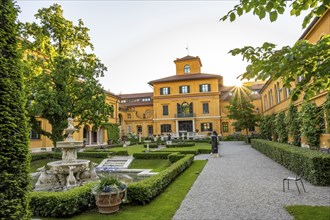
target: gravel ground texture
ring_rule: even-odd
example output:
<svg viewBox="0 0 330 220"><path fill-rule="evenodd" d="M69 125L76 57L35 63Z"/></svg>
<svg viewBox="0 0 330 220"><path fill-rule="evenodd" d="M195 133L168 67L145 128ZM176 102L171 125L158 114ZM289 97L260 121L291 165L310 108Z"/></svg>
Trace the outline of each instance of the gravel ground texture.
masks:
<svg viewBox="0 0 330 220"><path fill-rule="evenodd" d="M201 159L208 159L208 162L181 204L173 218L175 220L209 219L216 220L242 220L246 219L251 220L279 220L294 219L283 207L287 205L323 205L330 206L330 187L323 187L315 186L304 180L303 181L307 193L303 192L302 186L298 183L302 193L298 193L296 186L294 182L290 182L290 189L283 192L283 178L290 176L295 176L295 174L269 158L254 149L249 145L242 142L221 142L219 149L221 157L217 158L206 155L200 155L195 157L196 160Z"/></svg>

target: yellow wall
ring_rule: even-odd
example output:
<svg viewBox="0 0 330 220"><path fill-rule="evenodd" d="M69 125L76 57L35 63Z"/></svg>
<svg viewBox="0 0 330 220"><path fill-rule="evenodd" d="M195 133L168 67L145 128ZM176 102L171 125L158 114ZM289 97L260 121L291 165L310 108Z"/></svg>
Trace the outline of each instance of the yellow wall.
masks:
<svg viewBox="0 0 330 220"><path fill-rule="evenodd" d="M291 101L286 95L286 88L283 88L282 80L281 78L276 80L269 80L266 84L261 91L262 103L262 111L264 115L276 114L283 111L287 111ZM311 43L315 43L320 40L321 36L330 34L330 10L327 11L316 23L303 38ZM311 98L308 102L314 102L317 106L321 106L325 102L327 93L328 92L324 91L319 94ZM325 146L330 147L330 143L327 140L329 134L323 134L320 140L321 146ZM297 109L300 110L302 105L304 102L303 97L303 93L296 102L292 103L299 108ZM281 101L277 103L276 91L278 88L282 90L280 93ZM274 104L270 105L270 94L272 94L273 103ZM295 82L291 83L292 88L294 88L297 82L297 78ZM302 143L304 139L302 136Z"/></svg>
<svg viewBox="0 0 330 220"><path fill-rule="evenodd" d="M30 139L30 149L48 148L52 148L53 144L51 140L45 136L41 135L39 139ZM106 92L106 102L114 107L114 117L110 117L108 123L117 123L118 115L119 110L118 97ZM40 118L37 119L41 122L41 125L42 129L46 131L51 132L51 126L46 119ZM83 141L83 127L85 126L81 126L80 130L75 132L73 138L78 141ZM106 130L103 130L102 133L103 139L103 143L100 144L102 144L108 140L107 137ZM74 125L78 125L76 121L74 121ZM92 128L91 124L87 126L90 127L91 130Z"/></svg>
<svg viewBox="0 0 330 220"><path fill-rule="evenodd" d="M189 65L190 67L190 74L200 73L201 71L201 62L199 58L194 58L196 59L188 60L176 60L174 61L176 65L176 74L179 75L185 75L184 69L185 65Z"/></svg>

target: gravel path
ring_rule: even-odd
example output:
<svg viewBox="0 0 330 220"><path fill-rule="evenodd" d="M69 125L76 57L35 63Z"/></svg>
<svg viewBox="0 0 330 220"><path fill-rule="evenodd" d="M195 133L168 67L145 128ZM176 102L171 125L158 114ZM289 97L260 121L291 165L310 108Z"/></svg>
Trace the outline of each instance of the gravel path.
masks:
<svg viewBox="0 0 330 220"><path fill-rule="evenodd" d="M280 220L293 219L282 206L295 204L308 205L326 205L330 206L330 187L316 187L303 180L307 193L302 192L300 195L294 183L290 182L290 191L282 192L282 179L295 174L280 165L257 151L246 144L242 142L221 142L220 150L221 158L213 158L208 155L200 155L194 159L204 159L208 157L209 161L188 193L173 218L175 220L209 219L234 220L241 220L245 219L258 220ZM302 186L298 183L301 190Z"/></svg>

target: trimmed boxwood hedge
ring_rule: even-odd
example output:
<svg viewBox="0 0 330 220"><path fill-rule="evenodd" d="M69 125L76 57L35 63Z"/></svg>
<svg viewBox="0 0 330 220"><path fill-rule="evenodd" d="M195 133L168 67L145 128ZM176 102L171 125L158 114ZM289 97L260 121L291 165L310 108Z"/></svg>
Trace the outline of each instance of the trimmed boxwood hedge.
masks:
<svg viewBox="0 0 330 220"><path fill-rule="evenodd" d="M189 154L185 156L185 157L174 163L168 168L156 175L143 180L139 182L129 183L127 190L127 197L129 201L133 203L144 204L148 203L164 190L173 180L193 163L194 155Z"/></svg>
<svg viewBox="0 0 330 220"><path fill-rule="evenodd" d="M95 207L95 201L94 196L91 191L93 186L96 183L89 183L83 186L74 188L70 190L62 192L31 192L30 208L33 213L33 215L43 217L69 217L76 214L80 213L91 207Z"/></svg>
<svg viewBox="0 0 330 220"><path fill-rule="evenodd" d="M150 143L149 146L149 148L158 148L158 144L156 143ZM147 148L147 144L144 144L144 148Z"/></svg>
<svg viewBox="0 0 330 220"><path fill-rule="evenodd" d="M257 139L253 139L251 145L254 148L282 165L288 169L300 175L305 179L311 183L315 185L326 186L330 186L330 155L320 152L302 148L286 144L263 140Z"/></svg>
<svg viewBox="0 0 330 220"><path fill-rule="evenodd" d="M170 145L166 145L167 148L184 147L190 147L195 146L195 143L193 142L188 143L182 142L178 142L180 143L173 143Z"/></svg>
<svg viewBox="0 0 330 220"><path fill-rule="evenodd" d="M174 163L179 160L183 158L185 155L182 154L178 152L173 153L168 155L168 160L172 163Z"/></svg>
<svg viewBox="0 0 330 220"><path fill-rule="evenodd" d="M174 151L163 149L164 150L160 150L156 152L169 152L173 153L174 152L178 152L184 154L192 154L196 155L199 154L199 150L182 150Z"/></svg>
<svg viewBox="0 0 330 220"><path fill-rule="evenodd" d="M172 154L172 152L150 152L146 153L134 153L133 155L134 159L168 159L168 155Z"/></svg>

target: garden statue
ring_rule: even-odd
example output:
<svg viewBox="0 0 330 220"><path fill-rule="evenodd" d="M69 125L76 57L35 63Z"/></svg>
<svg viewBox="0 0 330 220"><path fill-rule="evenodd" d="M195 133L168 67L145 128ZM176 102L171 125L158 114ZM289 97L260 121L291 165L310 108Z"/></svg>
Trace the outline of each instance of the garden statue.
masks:
<svg viewBox="0 0 330 220"><path fill-rule="evenodd" d="M216 131L213 131L212 135L211 136L212 150L212 154L214 155L218 155L218 139Z"/></svg>

